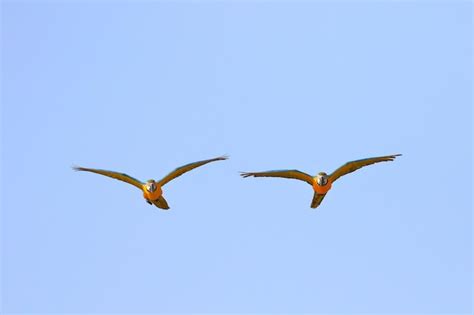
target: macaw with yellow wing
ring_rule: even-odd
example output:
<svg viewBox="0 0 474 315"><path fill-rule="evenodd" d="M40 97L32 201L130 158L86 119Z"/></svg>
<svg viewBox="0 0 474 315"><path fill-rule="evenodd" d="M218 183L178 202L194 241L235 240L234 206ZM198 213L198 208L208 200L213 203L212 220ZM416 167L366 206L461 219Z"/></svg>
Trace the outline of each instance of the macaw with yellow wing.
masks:
<svg viewBox="0 0 474 315"><path fill-rule="evenodd" d="M306 182L311 185L314 191L314 195L311 204L311 208L316 208L320 205L327 193L332 188L332 184L340 177L357 170L365 166L380 162L393 161L396 157L402 154L394 154L396 155L391 155L364 159L348 162L329 175L324 172L320 172L315 177L297 170L278 170L262 172L244 172L240 175L245 178L250 176L257 177L276 177L301 180Z"/></svg>
<svg viewBox="0 0 474 315"><path fill-rule="evenodd" d="M144 183L126 174L106 170L78 167L73 167L74 170L79 171L86 171L95 173L110 177L125 182L134 186L141 190L145 199L149 204L165 210L169 209L168 203L163 196L162 187L169 182L178 177L191 170L211 162L225 160L229 157L225 156L222 156L216 158L195 162L179 167L160 180L156 181L152 179Z"/></svg>

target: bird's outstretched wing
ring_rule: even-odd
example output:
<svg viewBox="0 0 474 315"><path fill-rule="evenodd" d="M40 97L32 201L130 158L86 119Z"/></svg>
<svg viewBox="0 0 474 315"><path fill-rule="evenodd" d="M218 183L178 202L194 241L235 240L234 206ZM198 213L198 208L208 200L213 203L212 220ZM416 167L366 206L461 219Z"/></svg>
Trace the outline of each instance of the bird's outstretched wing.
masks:
<svg viewBox="0 0 474 315"><path fill-rule="evenodd" d="M402 154L394 154L396 155L391 155L364 159L348 162L336 170L328 177L331 182L336 181L340 177L352 172L365 166L367 166L375 163L389 161L393 161L396 157Z"/></svg>
<svg viewBox="0 0 474 315"><path fill-rule="evenodd" d="M166 184L172 180L193 169L201 166L211 162L223 160L225 160L229 158L226 156L222 156L216 158L200 161L188 164L180 167L176 169L170 173L158 182L159 185L162 186Z"/></svg>
<svg viewBox="0 0 474 315"><path fill-rule="evenodd" d="M99 169L86 168L80 167L73 167L74 170L79 171L86 171L95 173L110 177L130 184L142 190L143 183L136 179L126 174L111 171Z"/></svg>
<svg viewBox="0 0 474 315"><path fill-rule="evenodd" d="M300 171L296 170L271 170L273 171L257 172L243 172L242 171L241 176L245 178L251 176L256 177L276 177L292 179L296 179L304 181L311 185L313 185L313 179L310 175Z"/></svg>

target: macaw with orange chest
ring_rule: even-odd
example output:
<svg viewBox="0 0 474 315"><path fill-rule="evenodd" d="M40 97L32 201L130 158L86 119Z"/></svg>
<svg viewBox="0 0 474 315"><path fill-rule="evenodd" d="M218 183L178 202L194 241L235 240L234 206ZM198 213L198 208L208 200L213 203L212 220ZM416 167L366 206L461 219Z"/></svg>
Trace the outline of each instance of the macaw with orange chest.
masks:
<svg viewBox="0 0 474 315"><path fill-rule="evenodd" d="M332 188L332 184L340 177L357 170L365 166L380 162L393 161L396 157L402 154L394 154L396 155L391 155L364 159L348 162L329 175L324 172L320 172L315 177L297 170L278 170L262 172L245 172L241 174L244 178L252 176L255 177L278 177L283 178L296 179L304 181L311 185L314 191L313 200L312 198L311 208L317 208L321 203L328 191Z"/></svg>
<svg viewBox="0 0 474 315"><path fill-rule="evenodd" d="M179 167L160 180L156 181L152 179L144 183L126 174L105 170L80 167L73 167L74 170L79 171L87 171L110 177L125 182L134 186L141 190L146 201L149 204L165 210L170 209L167 202L163 195L162 187L172 180L193 169L215 161L226 160L228 156L223 156L215 158L192 163Z"/></svg>

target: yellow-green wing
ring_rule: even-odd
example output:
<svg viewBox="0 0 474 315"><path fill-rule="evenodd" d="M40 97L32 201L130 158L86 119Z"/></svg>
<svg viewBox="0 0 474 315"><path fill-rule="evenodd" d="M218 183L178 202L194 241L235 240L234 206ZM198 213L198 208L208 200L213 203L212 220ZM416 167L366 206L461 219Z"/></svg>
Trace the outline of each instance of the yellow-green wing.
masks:
<svg viewBox="0 0 474 315"><path fill-rule="evenodd" d="M336 181L340 177L352 172L365 166L380 162L393 161L396 157L402 154L391 155L378 157L369 158L348 162L339 168L330 175L329 180L332 182Z"/></svg>
<svg viewBox="0 0 474 315"><path fill-rule="evenodd" d="M113 178L125 182L134 186L140 189L141 191L143 183L136 179L126 174L111 171L99 169L86 168L80 167L73 167L74 170L79 171L86 171L95 173Z"/></svg>
<svg viewBox="0 0 474 315"><path fill-rule="evenodd" d="M245 172L241 173L241 176L245 178L250 176L257 177L277 177L284 178L301 180L306 182L311 185L313 185L313 179L310 175L300 171L296 170L271 170L273 171L257 172Z"/></svg>
<svg viewBox="0 0 474 315"><path fill-rule="evenodd" d="M176 169L170 173L158 182L159 185L162 186L166 184L172 180L191 170L211 162L223 160L225 160L229 158L226 156L222 156L216 158L200 161L188 164L180 167Z"/></svg>

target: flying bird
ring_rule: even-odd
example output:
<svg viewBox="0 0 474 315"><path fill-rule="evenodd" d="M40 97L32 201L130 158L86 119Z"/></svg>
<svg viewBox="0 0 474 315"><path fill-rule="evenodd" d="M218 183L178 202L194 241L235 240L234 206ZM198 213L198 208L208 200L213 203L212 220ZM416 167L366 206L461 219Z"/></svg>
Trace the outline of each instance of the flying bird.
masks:
<svg viewBox="0 0 474 315"><path fill-rule="evenodd" d="M87 171L110 177L125 182L134 186L141 190L146 201L149 204L165 210L169 209L168 203L163 196L162 187L169 182L185 173L208 163L228 159L227 155L215 158L191 163L180 167L174 170L159 181L156 181L152 179L148 180L144 183L126 174L105 170L80 167L73 167L74 170L79 171Z"/></svg>
<svg viewBox="0 0 474 315"><path fill-rule="evenodd" d="M306 182L313 187L314 193L310 208L316 208L320 205L327 193L332 187L333 183L342 176L355 171L363 167L380 162L393 161L397 156L401 156L401 154L369 158L358 160L348 162L340 167L331 174L329 175L324 172L319 172L315 177L297 170L277 170L262 172L244 172L240 175L245 178L250 176L257 177L276 177L301 180Z"/></svg>

